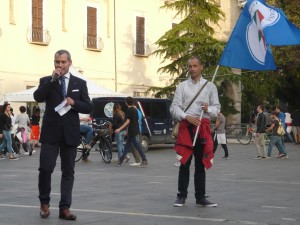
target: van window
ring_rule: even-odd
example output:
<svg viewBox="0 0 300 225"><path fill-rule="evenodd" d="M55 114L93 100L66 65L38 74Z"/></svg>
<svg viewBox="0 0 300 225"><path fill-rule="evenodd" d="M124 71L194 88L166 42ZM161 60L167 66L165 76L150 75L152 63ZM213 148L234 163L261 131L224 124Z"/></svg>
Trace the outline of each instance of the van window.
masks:
<svg viewBox="0 0 300 225"><path fill-rule="evenodd" d="M154 119L167 119L167 114L168 112L166 107L166 103L164 102L143 102L142 105L144 112L146 117L150 117Z"/></svg>

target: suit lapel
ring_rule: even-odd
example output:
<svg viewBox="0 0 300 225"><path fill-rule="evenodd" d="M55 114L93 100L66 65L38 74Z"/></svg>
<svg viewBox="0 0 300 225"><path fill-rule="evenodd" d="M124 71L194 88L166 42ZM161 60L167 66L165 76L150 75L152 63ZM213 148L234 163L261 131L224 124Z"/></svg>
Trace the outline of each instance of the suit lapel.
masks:
<svg viewBox="0 0 300 225"><path fill-rule="evenodd" d="M71 94L71 92L77 84L76 83L74 79L74 77L71 73L70 75L69 84L68 85L67 96L70 96Z"/></svg>

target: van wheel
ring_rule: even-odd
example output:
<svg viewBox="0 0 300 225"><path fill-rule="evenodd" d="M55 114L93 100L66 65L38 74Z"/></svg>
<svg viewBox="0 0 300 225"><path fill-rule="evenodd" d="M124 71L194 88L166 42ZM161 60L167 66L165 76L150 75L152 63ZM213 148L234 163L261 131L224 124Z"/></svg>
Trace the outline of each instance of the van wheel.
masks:
<svg viewBox="0 0 300 225"><path fill-rule="evenodd" d="M147 152L149 147L149 138L148 137L143 135L140 140L140 143L144 152Z"/></svg>

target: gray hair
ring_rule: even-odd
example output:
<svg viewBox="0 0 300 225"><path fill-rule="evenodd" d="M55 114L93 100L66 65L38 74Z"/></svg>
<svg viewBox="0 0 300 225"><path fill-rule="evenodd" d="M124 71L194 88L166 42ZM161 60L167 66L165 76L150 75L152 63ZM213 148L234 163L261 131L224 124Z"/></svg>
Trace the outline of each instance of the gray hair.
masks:
<svg viewBox="0 0 300 225"><path fill-rule="evenodd" d="M55 53L54 57L57 55L61 55L66 54L69 61L70 59L71 61L71 53L70 55L69 51L62 49L60 50L59 50Z"/></svg>

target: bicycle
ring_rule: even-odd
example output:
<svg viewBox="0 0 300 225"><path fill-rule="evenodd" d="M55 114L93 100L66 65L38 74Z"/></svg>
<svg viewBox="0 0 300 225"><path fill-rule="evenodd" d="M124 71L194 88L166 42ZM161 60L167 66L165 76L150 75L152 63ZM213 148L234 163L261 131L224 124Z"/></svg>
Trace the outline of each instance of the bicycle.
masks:
<svg viewBox="0 0 300 225"><path fill-rule="evenodd" d="M253 129L251 125L252 124L248 124L246 127L242 128L241 127L241 131L238 135L238 140L241 144L246 145L250 143L252 139L253 135Z"/></svg>
<svg viewBox="0 0 300 225"><path fill-rule="evenodd" d="M110 163L112 159L112 145L110 139L111 141L111 123L108 121L104 121L104 122L100 124L92 123L93 128L95 136L94 136L90 145L91 147L90 149L86 148L83 142L84 137L81 137L81 143L77 148L75 162L77 162L83 158L87 158L90 152L97 143L98 141L99 143L98 145L99 149L95 149L95 151L99 151L103 162L108 163Z"/></svg>
<svg viewBox="0 0 300 225"><path fill-rule="evenodd" d="M240 133L238 135L238 140L241 144L246 145L248 145L252 140L254 133L254 131L251 124L249 124L244 128L240 128L242 129ZM270 141L270 133L265 132L264 135L265 144L268 145Z"/></svg>

